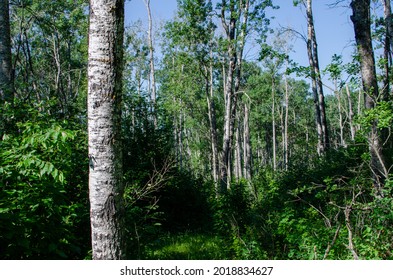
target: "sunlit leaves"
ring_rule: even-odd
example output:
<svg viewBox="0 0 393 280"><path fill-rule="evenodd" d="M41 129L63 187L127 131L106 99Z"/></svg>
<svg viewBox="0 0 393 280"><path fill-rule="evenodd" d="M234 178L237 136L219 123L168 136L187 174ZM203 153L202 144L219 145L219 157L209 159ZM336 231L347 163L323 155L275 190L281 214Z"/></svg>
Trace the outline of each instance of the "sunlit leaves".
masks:
<svg viewBox="0 0 393 280"><path fill-rule="evenodd" d="M69 130L64 130L60 125L53 125L49 128L43 131L38 124L25 123L23 124L19 124L19 129L23 130L21 140L18 139L8 138L11 145L2 154L5 166L2 171L6 173L6 169L12 170L24 176L31 176L35 178L41 178L44 176L51 176L56 182L64 183L65 178L63 172L58 169L52 162L57 156L62 154L64 156L70 155L71 149L67 142L74 139L75 133ZM7 143L3 143L3 145L7 145Z"/></svg>
<svg viewBox="0 0 393 280"><path fill-rule="evenodd" d="M68 129L68 122L44 122L33 122L18 123L19 133L4 135L0 145L0 186L2 190L0 197L0 241L0 247L3 253L2 258L66 258L80 254L80 247L75 243L77 239L71 229L82 219L85 206L78 198L82 193L74 193L78 183L71 179L77 178L76 164L83 164L79 153L86 148L79 141L84 139L83 134L74 130ZM48 244L52 244L50 249L48 252Z"/></svg>
<svg viewBox="0 0 393 280"><path fill-rule="evenodd" d="M381 101L382 102L378 102L375 108L370 109L365 112L363 116L358 119L362 126L362 127L366 129L371 127L374 123L376 123L378 128L381 129L386 128L390 128L392 124L393 118L393 109L392 104L391 102Z"/></svg>

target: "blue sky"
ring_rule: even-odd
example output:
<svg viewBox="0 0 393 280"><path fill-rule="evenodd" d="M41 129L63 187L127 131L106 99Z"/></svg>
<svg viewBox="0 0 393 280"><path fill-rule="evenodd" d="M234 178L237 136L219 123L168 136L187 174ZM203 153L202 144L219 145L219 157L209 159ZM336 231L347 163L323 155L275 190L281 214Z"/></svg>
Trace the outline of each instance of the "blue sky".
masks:
<svg viewBox="0 0 393 280"><path fill-rule="evenodd" d="M350 18L351 12L349 7L340 7L332 8L327 5L335 1L333 0L313 0L313 9L320 63L322 69L330 63L331 57L335 54L342 54L344 58L344 62L348 62L353 49L354 37L353 27ZM294 7L291 0L273 0L274 4L281 7L277 10L269 10L268 15L275 17L271 22L272 28L286 27L290 27L302 33L306 34L306 21L304 9L298 7ZM155 23L172 18L175 13L177 2L176 0L151 0L151 9ZM145 22L147 21L147 14L145 5L143 0L128 0L126 3L126 24L136 20L141 19ZM299 39L295 39L293 43L294 49L291 55L293 60L302 65L307 66L308 61L305 43Z"/></svg>

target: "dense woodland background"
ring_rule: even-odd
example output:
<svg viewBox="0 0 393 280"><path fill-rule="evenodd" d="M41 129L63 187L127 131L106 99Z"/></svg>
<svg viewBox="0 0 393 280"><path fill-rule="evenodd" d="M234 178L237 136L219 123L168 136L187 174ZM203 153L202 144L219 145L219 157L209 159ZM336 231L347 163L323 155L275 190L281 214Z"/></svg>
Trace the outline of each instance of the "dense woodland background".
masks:
<svg viewBox="0 0 393 280"><path fill-rule="evenodd" d="M318 69L317 38L310 26L319 16L308 13L308 35L287 29L273 30L269 27L269 12L279 8L274 1L230 1L178 0L177 16L154 29L137 21L125 28L122 114L125 237L129 259L393 259L393 183L390 179L392 139L390 135L393 115L391 85L391 22L390 1L371 1L370 24L365 19L356 34L371 30L375 62L376 84L368 86L364 75L364 55L359 36L354 41L352 60L345 63L340 55L335 55L326 69ZM91 253L88 183L89 161L87 146L87 58L88 3L84 0L47 1L43 0L11 0L9 4L11 67L9 78L1 76L0 137L0 259L90 259ZM300 65L291 59L291 41L297 36L305 40L305 49L310 57L310 65ZM1 60L7 60L6 35L7 1L0 0ZM261 46L257 60L245 60L243 54L249 42ZM325 1L362 13L355 7L370 1ZM299 17L303 17L310 1L294 1L299 7ZM148 13L150 0L144 0ZM356 24L355 13L351 20Z"/></svg>

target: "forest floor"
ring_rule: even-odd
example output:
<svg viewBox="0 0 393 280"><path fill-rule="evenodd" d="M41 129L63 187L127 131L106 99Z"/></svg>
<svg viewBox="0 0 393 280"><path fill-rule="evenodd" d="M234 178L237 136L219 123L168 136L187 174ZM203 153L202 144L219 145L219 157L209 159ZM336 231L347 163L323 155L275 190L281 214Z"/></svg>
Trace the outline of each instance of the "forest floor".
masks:
<svg viewBox="0 0 393 280"><path fill-rule="evenodd" d="M157 239L146 251L145 249L146 254L144 257L147 259L158 259L163 260L167 259L174 260L191 260L222 259L226 259L225 247L225 242L218 237L203 233L184 232L184 233L172 234L170 233Z"/></svg>

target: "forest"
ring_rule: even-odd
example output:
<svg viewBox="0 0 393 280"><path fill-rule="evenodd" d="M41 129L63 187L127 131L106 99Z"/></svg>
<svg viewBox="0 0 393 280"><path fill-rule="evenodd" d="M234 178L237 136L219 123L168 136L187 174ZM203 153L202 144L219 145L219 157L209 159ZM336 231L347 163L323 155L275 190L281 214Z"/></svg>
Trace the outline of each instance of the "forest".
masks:
<svg viewBox="0 0 393 280"><path fill-rule="evenodd" d="M350 38L352 54L349 60L340 54L335 54L323 69L319 64L318 39L321 35L314 26L319 14L313 14L313 0L178 0L173 18L157 23L151 8L157 0L11 0L0 0L0 259L60 259L221 260L322 260L393 259L393 181L391 177L393 162L393 108L392 85L393 19L390 0L324 0L332 10L340 6L349 11L355 38ZM302 31L284 27L272 28L272 11L280 11L280 5L295 5L307 29ZM124 4L131 6L137 1L144 2L148 23L136 19L124 25ZM294 38L303 41L309 64L301 65L293 58L292 45ZM258 55L251 59L246 56L250 44L258 47Z"/></svg>

